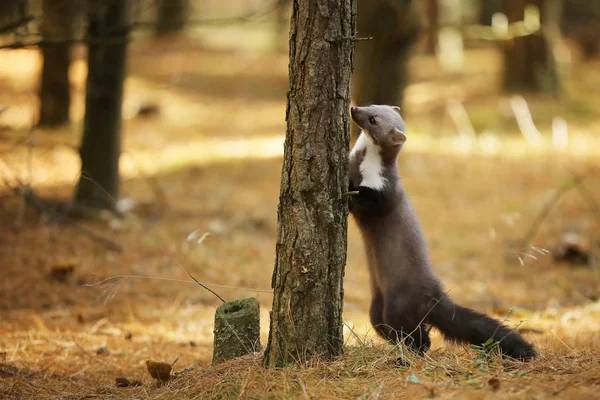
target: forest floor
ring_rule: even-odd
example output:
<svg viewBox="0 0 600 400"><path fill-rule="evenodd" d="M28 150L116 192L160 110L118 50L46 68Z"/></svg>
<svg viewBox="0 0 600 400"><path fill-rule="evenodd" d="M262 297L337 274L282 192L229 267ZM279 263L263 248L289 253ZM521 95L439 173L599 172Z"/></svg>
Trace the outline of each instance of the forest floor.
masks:
<svg viewBox="0 0 600 400"><path fill-rule="evenodd" d="M410 64L416 81L407 91L406 118L409 138L399 164L404 182L421 220L437 272L456 301L514 324L541 351L539 360L522 363L488 357L466 347L446 344L434 333L434 345L424 358L413 358L409 367L395 365L401 349L389 347L376 338L368 323L369 298L368 277L358 231L351 221L345 282L345 355L335 362L271 370L262 368L259 353L211 367L213 317L220 300L188 279L187 271L200 281L223 286L210 286L228 301L254 295L261 303L261 344L266 345L272 267L274 259L282 144L285 130L286 55L207 50L195 47L140 43L132 47L125 102L122 198L134 201L136 206L121 218L105 213L92 220L57 224L50 206L41 216L5 185L18 189L17 177L50 205L50 199L69 199L77 179L79 164L76 150L81 134L84 63L77 60L71 71L74 90L73 125L67 129L29 131L40 59L34 51L21 50L0 53L0 106L10 107L0 115L0 172L5 184L0 190L0 263L2 267L0 306L0 399L75 399L284 398L347 399L404 398L600 398L600 278L595 261L583 266L555 261L551 252L566 232L576 232L586 250L596 246L600 231L600 90L599 63L583 65L568 79L567 94L562 100L528 97L531 112L546 142L536 146L525 141L519 132L505 97L498 96L497 54L486 49L468 52L479 72L468 71L462 78L438 79L431 60L417 59ZM444 106L450 97L463 102L478 137L458 136ZM145 359L176 363L173 371L183 371L167 384L157 386L146 370ZM552 194L578 177L586 178L566 191L524 246L520 244ZM562 150L551 147L550 125L556 114L566 119L569 127L569 147ZM82 230L82 226L124 248L116 253ZM142 386L119 388L114 384L117 376L140 381ZM158 106L158 115L141 116L139 108L150 103ZM211 232L201 244L187 238L196 237Z"/></svg>

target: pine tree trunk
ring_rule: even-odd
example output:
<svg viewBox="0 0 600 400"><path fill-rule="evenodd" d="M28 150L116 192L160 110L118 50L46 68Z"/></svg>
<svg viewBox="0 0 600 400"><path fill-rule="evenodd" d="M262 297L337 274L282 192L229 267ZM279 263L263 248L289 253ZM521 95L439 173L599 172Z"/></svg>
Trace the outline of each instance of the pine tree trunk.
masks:
<svg viewBox="0 0 600 400"><path fill-rule="evenodd" d="M39 96L40 100L40 107L39 126L55 126L69 123L69 113L71 96L68 72L70 64L70 45L66 43L58 43L54 45L42 47L43 63ZM41 26L42 34L45 40L64 40L70 38L71 32L71 8L68 0L42 0L42 7L43 16Z"/></svg>
<svg viewBox="0 0 600 400"><path fill-rule="evenodd" d="M346 257L347 235L347 210L349 126L350 86L355 13L353 0L294 0L290 29L290 57L289 68L290 86L286 113L287 129L278 213L278 234L273 282L274 294L269 338L265 356L265 365L276 367L292 362L305 362L314 358L329 359L342 354L343 336L342 316L343 298L343 279Z"/></svg>
<svg viewBox="0 0 600 400"><path fill-rule="evenodd" d="M536 5L540 11L540 18L542 26L541 31L535 34L515 38L504 42L504 90L511 92L516 91L547 92L556 93L560 91L560 82L557 70L556 60L553 55L552 44L545 28L548 24L556 24L557 21L548 21L547 7L552 0L505 0L504 9L510 23L522 21L524 17L525 5Z"/></svg>
<svg viewBox="0 0 600 400"><path fill-rule="evenodd" d="M158 18L158 22L156 30L156 35L164 35L182 32L185 26L186 18L189 7L188 0L160 0L159 3Z"/></svg>
<svg viewBox="0 0 600 400"><path fill-rule="evenodd" d="M127 0L112 0L90 15L88 31L90 39L88 58L88 75L86 89L86 106L83 138L80 153L82 163L81 174L76 195L76 202L85 206L112 209L119 196L119 168L121 125L122 121L121 114L123 87L126 71L126 48L128 36L127 18L128 4Z"/></svg>

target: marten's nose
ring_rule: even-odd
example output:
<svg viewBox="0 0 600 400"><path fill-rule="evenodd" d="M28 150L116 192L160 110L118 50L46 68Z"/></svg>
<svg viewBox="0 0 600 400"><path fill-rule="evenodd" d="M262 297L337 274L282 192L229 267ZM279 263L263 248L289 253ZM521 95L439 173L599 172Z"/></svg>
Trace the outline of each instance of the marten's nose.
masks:
<svg viewBox="0 0 600 400"><path fill-rule="evenodd" d="M356 107L358 106L353 106L351 107L351 111L352 113L356 112L358 108Z"/></svg>

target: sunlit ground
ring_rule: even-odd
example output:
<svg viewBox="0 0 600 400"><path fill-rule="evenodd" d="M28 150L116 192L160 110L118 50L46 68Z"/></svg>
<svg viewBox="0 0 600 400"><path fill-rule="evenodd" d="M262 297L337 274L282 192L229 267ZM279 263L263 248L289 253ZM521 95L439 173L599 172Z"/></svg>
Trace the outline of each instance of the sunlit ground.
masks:
<svg viewBox="0 0 600 400"><path fill-rule="evenodd" d="M122 220L106 215L93 222L78 222L125 247L123 255L111 252L72 227L46 223L48 219L22 207L18 197L2 197L0 257L4 266L0 307L0 376L12 378L0 383L1 393L22 398L81 393L120 397L112 386L116 376L123 375L151 384L142 361L152 358L171 362L179 357L175 370L197 364L202 371L211 362L214 309L220 302L212 295L190 282L183 267L201 281L228 287L211 287L227 300L254 295L261 301L262 343L266 344L271 298L269 294L277 225L276 214L284 132L287 55L265 54L258 58L249 51L212 51L177 42L172 45L135 43L131 52L124 105L124 152L121 159L122 197L135 199L137 207ZM492 374L508 381L498 396L559 393L581 396L597 391L600 374L593 374L600 352L599 273L591 268L559 264L535 249L553 249L565 231L576 231L590 243L597 237L598 227L600 125L597 64L584 66L568 83L568 94L560 103L546 98L528 98L528 104L542 139L535 143L525 140L511 112L509 98L497 96L497 55L488 49L467 54L487 75L454 79L425 80L440 74L432 59L419 58L412 62L416 82L408 89L405 107L409 139L400 163L403 179L421 219L436 268L453 297L461 303L515 323L542 352L542 360L514 371L496 364ZM0 173L15 185L14 176L30 184L42 197L68 199L78 178L79 162L76 150L82 129L85 62L75 61L71 73L74 95L72 127L58 130L29 130L36 106L35 84L41 61L34 51L0 52L0 107L10 107L0 115ZM328 381L348 383L348 398L376 392L372 381L388 382L383 393L428 396L428 389L414 389L405 383L410 373L449 397L457 387L475 398L486 390L489 373L480 369L451 377L419 365L407 371L377 363L381 354L358 357L366 364L339 367L353 378L352 382L318 372L287 378L300 396L303 388L316 396ZM345 337L352 346L374 340L368 321L368 279L358 233L351 223L345 286ZM582 187L567 192L542 223L529 248L511 246L525 235L552 192L576 176L588 176ZM446 345L436 336L430 362L468 369L477 359L463 349ZM447 100L461 100L476 136L471 136L448 115ZM552 118L564 117L568 127L567 140L553 140ZM74 273L64 284L49 278L52 269L73 265ZM136 115L140 106L148 103L160 105L160 115L146 118ZM153 276L189 282L134 278L110 280L96 286L86 286L117 275ZM260 375L251 368L246 372L247 387L260 393ZM192 231L212 232L200 246L185 240ZM581 379L570 386L559 378L555 385L550 377L578 373ZM110 355L95 354L105 345ZM155 395L169 398L164 390Z"/></svg>

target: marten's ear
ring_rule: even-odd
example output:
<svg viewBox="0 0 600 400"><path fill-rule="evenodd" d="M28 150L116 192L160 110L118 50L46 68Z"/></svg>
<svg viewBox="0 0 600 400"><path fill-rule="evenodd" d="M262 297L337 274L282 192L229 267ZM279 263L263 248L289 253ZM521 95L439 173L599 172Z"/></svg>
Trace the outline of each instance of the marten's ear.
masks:
<svg viewBox="0 0 600 400"><path fill-rule="evenodd" d="M393 145L397 146L401 145L405 143L407 139L407 137L403 132L396 128L393 128L390 132L390 138L393 144Z"/></svg>
<svg viewBox="0 0 600 400"><path fill-rule="evenodd" d="M401 111L400 107L396 106L392 106L393 109L400 115L401 115Z"/></svg>

